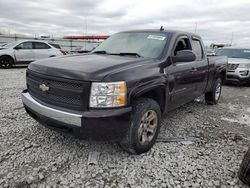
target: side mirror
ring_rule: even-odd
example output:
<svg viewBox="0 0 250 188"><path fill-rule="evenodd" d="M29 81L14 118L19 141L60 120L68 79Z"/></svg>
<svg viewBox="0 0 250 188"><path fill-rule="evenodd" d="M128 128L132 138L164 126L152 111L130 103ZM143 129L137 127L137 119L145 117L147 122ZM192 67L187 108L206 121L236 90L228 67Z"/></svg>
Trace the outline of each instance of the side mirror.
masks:
<svg viewBox="0 0 250 188"><path fill-rule="evenodd" d="M182 51L178 51L176 55L177 56L172 56L171 58L173 63L174 62L191 62L196 60L196 57L194 53L190 50L180 50Z"/></svg>

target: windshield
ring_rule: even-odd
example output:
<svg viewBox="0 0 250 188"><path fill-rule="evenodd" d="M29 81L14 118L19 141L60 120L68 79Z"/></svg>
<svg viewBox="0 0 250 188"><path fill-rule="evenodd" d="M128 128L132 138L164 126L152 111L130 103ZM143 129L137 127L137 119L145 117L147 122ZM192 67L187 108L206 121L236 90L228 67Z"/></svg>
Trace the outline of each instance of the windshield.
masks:
<svg viewBox="0 0 250 188"><path fill-rule="evenodd" d="M250 49L218 49L216 53L216 55L228 56L226 57L230 58L250 58Z"/></svg>
<svg viewBox="0 0 250 188"><path fill-rule="evenodd" d="M19 43L16 41L14 42L12 42L7 44L2 47L5 48L9 48L14 46Z"/></svg>
<svg viewBox="0 0 250 188"><path fill-rule="evenodd" d="M105 41L101 44L93 51L94 53L99 51L101 52L102 51L108 54L114 54L112 55L119 54L127 54L129 55L136 54L140 57L153 58L158 58L162 53L167 40L167 34L165 33L142 32L136 32L134 33L119 33L112 36Z"/></svg>

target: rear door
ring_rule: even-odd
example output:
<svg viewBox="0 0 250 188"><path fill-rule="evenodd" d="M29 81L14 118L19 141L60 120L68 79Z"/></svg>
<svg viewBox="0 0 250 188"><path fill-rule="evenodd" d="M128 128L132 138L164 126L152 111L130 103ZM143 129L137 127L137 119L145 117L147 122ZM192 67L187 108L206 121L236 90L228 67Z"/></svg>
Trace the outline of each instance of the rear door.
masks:
<svg viewBox="0 0 250 188"><path fill-rule="evenodd" d="M195 94L194 73L196 70L196 61L191 61L193 62L182 62L172 63L167 69L168 78L169 82L169 88L172 106L176 107L183 104L188 102L194 98ZM171 56L175 56L177 51L186 50L190 50L192 49L190 39L188 36L185 35L178 37L175 43L174 49Z"/></svg>
<svg viewBox="0 0 250 188"><path fill-rule="evenodd" d="M35 59L37 60L50 57L53 56L52 49L48 44L41 42L33 42L34 49Z"/></svg>
<svg viewBox="0 0 250 188"><path fill-rule="evenodd" d="M208 61L205 55L203 45L201 39L197 37L192 37L192 40L191 40L193 52L195 53L196 57L196 71L192 74L194 74L194 80L193 80L195 84L195 93L196 97L201 96L204 92L206 88L208 76Z"/></svg>
<svg viewBox="0 0 250 188"><path fill-rule="evenodd" d="M21 43L14 48L14 52L15 56L17 62L24 62L22 63L34 61L35 57L33 50L32 44L33 43L28 41L26 42Z"/></svg>

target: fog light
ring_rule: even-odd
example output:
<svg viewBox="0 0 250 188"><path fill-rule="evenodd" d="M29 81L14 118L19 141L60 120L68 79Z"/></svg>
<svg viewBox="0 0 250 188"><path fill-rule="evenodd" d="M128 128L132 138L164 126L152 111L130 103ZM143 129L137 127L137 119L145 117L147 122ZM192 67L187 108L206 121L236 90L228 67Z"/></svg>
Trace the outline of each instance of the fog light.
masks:
<svg viewBox="0 0 250 188"><path fill-rule="evenodd" d="M250 71L246 70L244 71L240 71L240 75L243 76L247 76L249 72Z"/></svg>

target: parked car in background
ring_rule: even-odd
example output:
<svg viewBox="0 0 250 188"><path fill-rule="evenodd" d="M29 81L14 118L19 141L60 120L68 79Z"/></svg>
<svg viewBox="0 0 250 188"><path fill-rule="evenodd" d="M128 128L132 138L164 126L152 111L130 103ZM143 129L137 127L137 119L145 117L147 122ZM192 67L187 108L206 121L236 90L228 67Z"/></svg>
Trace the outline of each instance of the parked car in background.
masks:
<svg viewBox="0 0 250 188"><path fill-rule="evenodd" d="M22 64L26 64L36 60L63 55L65 54L59 47L58 49L59 44L55 47L56 44L52 44L45 41L33 40L23 40L21 41L17 41L7 44L4 46L0 47L0 66L3 68L9 68L13 66L13 65Z"/></svg>
<svg viewBox="0 0 250 188"><path fill-rule="evenodd" d="M0 45L0 48L8 44L6 43L4 43Z"/></svg>
<svg viewBox="0 0 250 188"><path fill-rule="evenodd" d="M207 50L206 52L207 56L214 56L215 55L215 51L213 50Z"/></svg>
<svg viewBox="0 0 250 188"><path fill-rule="evenodd" d="M216 51L216 55L223 55L228 57L228 68L227 70L225 82L235 83L242 84L250 84L250 48L238 48L226 47L228 48L223 48L219 49Z"/></svg>
<svg viewBox="0 0 250 188"><path fill-rule="evenodd" d="M42 124L52 129L73 134L85 138L92 138L100 140L110 139L119 141L121 147L128 152L138 154L148 151L154 144L160 129L160 120L162 115L204 94L207 104L217 104L220 98L222 82L226 73L227 57L207 58L201 38L195 34L178 31L166 31L160 30L144 30L121 32L110 37L101 44L91 53L84 55L76 55L37 61L30 64L27 71L27 89L22 92L22 100L26 110L32 117Z"/></svg>
<svg viewBox="0 0 250 188"><path fill-rule="evenodd" d="M78 53L88 53L95 49L98 45L99 46L100 43L85 43L85 45L79 48L78 49L77 47L75 51Z"/></svg>

